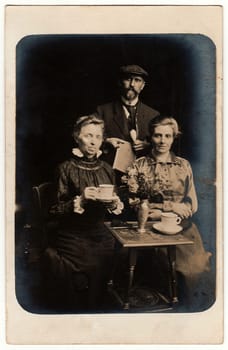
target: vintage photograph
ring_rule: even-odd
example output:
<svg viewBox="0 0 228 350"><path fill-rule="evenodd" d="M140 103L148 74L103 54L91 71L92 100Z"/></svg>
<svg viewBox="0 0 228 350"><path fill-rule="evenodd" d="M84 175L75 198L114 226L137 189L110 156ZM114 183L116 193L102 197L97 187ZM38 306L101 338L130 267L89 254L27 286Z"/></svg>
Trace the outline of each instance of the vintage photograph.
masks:
<svg viewBox="0 0 228 350"><path fill-rule="evenodd" d="M185 317L203 315L214 309L218 302L218 255L221 249L221 235L218 231L218 157L218 59L220 52L214 38L202 32L184 31L107 31L49 31L31 31L16 41L14 50L15 66L15 127L13 141L15 145L14 179L15 205L12 238L13 249L8 259L13 259L12 274L16 308L33 318L62 317L115 317L156 317L173 315Z"/></svg>
<svg viewBox="0 0 228 350"><path fill-rule="evenodd" d="M118 312L160 310L161 302L166 312L193 312L204 311L215 302L216 239L215 216L215 152L216 148L215 107L215 73L216 47L210 39L201 35L33 35L23 38L16 46L16 196L17 209L15 227L16 299L27 311L40 313L79 312Z"/></svg>

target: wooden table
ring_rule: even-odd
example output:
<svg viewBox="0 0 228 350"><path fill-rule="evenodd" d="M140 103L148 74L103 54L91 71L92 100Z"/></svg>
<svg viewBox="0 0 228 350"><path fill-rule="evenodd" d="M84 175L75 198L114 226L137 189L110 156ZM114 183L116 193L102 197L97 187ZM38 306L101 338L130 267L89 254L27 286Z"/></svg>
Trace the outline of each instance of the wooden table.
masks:
<svg viewBox="0 0 228 350"><path fill-rule="evenodd" d="M131 289L133 284L135 267L137 262L137 253L139 248L154 248L163 247L167 249L167 255L169 268L170 286L170 304L172 305L178 303L176 274L176 245L183 245L193 244L194 242L184 237L183 232L173 235L167 235L158 233L153 227L154 222L148 222L147 224L145 233L138 233L137 228L137 222L126 222L127 227L124 226L120 227L112 227L110 223L106 223L106 225L116 240L116 256L118 253L118 247L124 248L128 249L128 260L129 264L128 277L128 282L125 293L124 300L122 300L119 295L118 300L122 301L123 309L128 310L130 309L130 305L129 298ZM114 282L112 277L109 283L109 287L114 291Z"/></svg>

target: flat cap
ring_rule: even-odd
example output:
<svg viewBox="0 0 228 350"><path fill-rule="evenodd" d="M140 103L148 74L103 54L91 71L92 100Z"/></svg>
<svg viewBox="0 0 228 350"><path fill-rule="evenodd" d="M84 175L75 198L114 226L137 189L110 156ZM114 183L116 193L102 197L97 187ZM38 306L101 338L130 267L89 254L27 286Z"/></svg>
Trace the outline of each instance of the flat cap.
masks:
<svg viewBox="0 0 228 350"><path fill-rule="evenodd" d="M128 65L120 67L120 75L138 75L143 77L146 78L148 77L148 73L141 67L137 65Z"/></svg>

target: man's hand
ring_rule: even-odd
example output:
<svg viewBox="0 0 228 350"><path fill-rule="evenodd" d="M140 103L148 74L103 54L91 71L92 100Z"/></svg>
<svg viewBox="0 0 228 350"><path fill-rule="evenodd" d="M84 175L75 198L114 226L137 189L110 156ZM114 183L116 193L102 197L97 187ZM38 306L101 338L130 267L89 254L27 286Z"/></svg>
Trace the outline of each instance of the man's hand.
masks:
<svg viewBox="0 0 228 350"><path fill-rule="evenodd" d="M120 146L120 144L124 144L126 142L123 140L118 138L114 138L114 137L112 138L107 138L105 141L109 143L115 148L119 148Z"/></svg>
<svg viewBox="0 0 228 350"><path fill-rule="evenodd" d="M139 151L143 150L144 149L150 145L148 142L137 139L133 144L133 148L136 152Z"/></svg>

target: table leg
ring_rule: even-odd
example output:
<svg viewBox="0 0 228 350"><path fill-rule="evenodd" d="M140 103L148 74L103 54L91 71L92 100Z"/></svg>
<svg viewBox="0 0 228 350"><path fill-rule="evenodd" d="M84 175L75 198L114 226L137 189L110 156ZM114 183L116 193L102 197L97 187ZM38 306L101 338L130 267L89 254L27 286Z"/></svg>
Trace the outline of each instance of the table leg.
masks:
<svg viewBox="0 0 228 350"><path fill-rule="evenodd" d="M128 284L126 292L124 307L125 310L128 310L130 307L129 299L131 287L132 287L134 276L134 272L137 260L137 248L129 248L129 273Z"/></svg>
<svg viewBox="0 0 228 350"><path fill-rule="evenodd" d="M116 240L115 239L114 253L112 265L109 278L107 285L108 287L113 288L114 284L114 277L116 269L118 262L119 252L121 248L121 247L120 243Z"/></svg>
<svg viewBox="0 0 228 350"><path fill-rule="evenodd" d="M172 304L178 303L177 289L177 285L176 268L176 246L168 246L167 248L169 267L170 272L171 296L171 300Z"/></svg>

